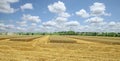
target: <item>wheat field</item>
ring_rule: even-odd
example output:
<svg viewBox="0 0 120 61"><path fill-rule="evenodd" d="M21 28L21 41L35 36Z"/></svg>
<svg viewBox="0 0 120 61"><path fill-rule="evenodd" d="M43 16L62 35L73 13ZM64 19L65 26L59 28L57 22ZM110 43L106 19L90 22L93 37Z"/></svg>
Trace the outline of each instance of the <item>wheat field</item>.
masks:
<svg viewBox="0 0 120 61"><path fill-rule="evenodd" d="M120 61L120 45L118 44L108 44L96 42L88 41L90 40L86 41L81 39L77 39L69 37L61 36L57 36L45 35L47 36L43 36L35 39L31 41L26 42L20 41L10 41L10 39L4 39L0 40L0 61ZM50 39L51 37L54 38L58 37L59 39L63 38L67 38L69 40L73 40L77 42L75 43L64 43L64 41L61 43L50 43ZM108 38L106 39L104 40L113 40ZM120 41L119 37L118 39L117 37L117 41L119 40ZM116 39L114 38L113 38L114 42ZM96 40L98 39L97 37ZM104 39L103 37L102 39ZM58 42L58 39L57 40Z"/></svg>

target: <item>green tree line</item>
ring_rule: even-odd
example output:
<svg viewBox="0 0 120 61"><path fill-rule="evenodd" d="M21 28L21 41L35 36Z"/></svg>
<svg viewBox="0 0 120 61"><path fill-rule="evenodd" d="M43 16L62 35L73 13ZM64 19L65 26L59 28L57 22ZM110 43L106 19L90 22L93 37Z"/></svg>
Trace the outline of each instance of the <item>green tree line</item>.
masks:
<svg viewBox="0 0 120 61"><path fill-rule="evenodd" d="M102 36L115 37L120 37L120 32L81 32L67 31L63 31L59 32L54 32L50 33L44 32L18 32L13 34L20 35L74 35L87 36ZM4 32L6 33L0 33L0 35L5 34L3 35L8 35L8 32Z"/></svg>

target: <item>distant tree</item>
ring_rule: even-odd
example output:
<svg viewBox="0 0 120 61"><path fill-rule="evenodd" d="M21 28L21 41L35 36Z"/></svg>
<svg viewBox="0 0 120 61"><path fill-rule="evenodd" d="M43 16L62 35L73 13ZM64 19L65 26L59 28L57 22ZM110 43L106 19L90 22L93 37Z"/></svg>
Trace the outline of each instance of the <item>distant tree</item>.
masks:
<svg viewBox="0 0 120 61"><path fill-rule="evenodd" d="M31 35L34 35L34 33L31 33Z"/></svg>

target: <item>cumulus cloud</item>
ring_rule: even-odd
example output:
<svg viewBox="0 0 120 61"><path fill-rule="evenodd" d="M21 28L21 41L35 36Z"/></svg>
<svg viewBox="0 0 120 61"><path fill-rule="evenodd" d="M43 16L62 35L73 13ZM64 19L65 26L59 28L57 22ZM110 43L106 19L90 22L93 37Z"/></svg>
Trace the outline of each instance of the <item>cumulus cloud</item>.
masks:
<svg viewBox="0 0 120 61"><path fill-rule="evenodd" d="M11 24L9 24L4 27L7 29L15 29L15 26Z"/></svg>
<svg viewBox="0 0 120 61"><path fill-rule="evenodd" d="M67 27L68 26L76 26L80 25L78 21L70 21L65 23Z"/></svg>
<svg viewBox="0 0 120 61"><path fill-rule="evenodd" d="M77 15L81 17L85 18L89 17L89 14L85 11L87 10L82 9L81 10L76 12L76 16Z"/></svg>
<svg viewBox="0 0 120 61"><path fill-rule="evenodd" d="M26 21L23 21L19 22L15 22L21 26L27 26L27 22Z"/></svg>
<svg viewBox="0 0 120 61"><path fill-rule="evenodd" d="M4 23L0 23L0 31L4 31L5 29L5 24Z"/></svg>
<svg viewBox="0 0 120 61"><path fill-rule="evenodd" d="M68 19L71 15L70 14L66 12L66 8L64 3L60 1L56 2L52 4L48 5L48 8L50 12L55 13L58 15L56 18L51 21L50 21L43 23L44 27L46 25L50 27L49 30L52 29L54 29L54 31L65 31L69 30L69 27L72 26L72 27L80 25L79 24L79 22L75 21L68 21ZM52 27L51 28L51 26L52 26Z"/></svg>
<svg viewBox="0 0 120 61"><path fill-rule="evenodd" d="M35 23L30 24L33 26L34 26L38 25Z"/></svg>
<svg viewBox="0 0 120 61"><path fill-rule="evenodd" d="M66 9L66 8L63 2L59 1L57 2L56 2L52 4L48 5L48 8L50 12L55 13L61 13L67 10Z"/></svg>
<svg viewBox="0 0 120 61"><path fill-rule="evenodd" d="M13 8L10 6L10 4L18 2L20 0L4 0L0 1L0 12L3 13L13 13L17 10Z"/></svg>
<svg viewBox="0 0 120 61"><path fill-rule="evenodd" d="M48 8L50 12L57 14L57 16L53 19L49 21L43 23L43 26L47 27L49 27L45 29L52 30L53 32L52 28L53 29L56 31L62 31L67 29L67 28L65 24L68 20L68 19L71 15L70 14L66 12L66 8L64 3L60 1L56 2L52 4L48 5Z"/></svg>
<svg viewBox="0 0 120 61"><path fill-rule="evenodd" d="M50 12L57 14L57 17L51 21L49 21L46 23L44 23L44 25L47 24L47 25L51 25L52 22L54 25L54 27L58 28L56 29L58 30L62 30L60 29L65 27L65 23L69 20L68 19L71 15L70 14L66 12L66 7L64 3L60 1L59 1L57 2L56 2L52 4L48 5L48 8ZM53 25L52 24L52 26L53 26Z"/></svg>
<svg viewBox="0 0 120 61"><path fill-rule="evenodd" d="M0 23L0 31L5 31L6 29L6 25L4 23Z"/></svg>
<svg viewBox="0 0 120 61"><path fill-rule="evenodd" d="M120 22L111 21L107 23L107 28L105 28L109 31L116 32L120 32Z"/></svg>
<svg viewBox="0 0 120 61"><path fill-rule="evenodd" d="M33 16L29 14L23 14L23 15L22 19L25 20L38 23L39 22L41 22L41 20L39 16Z"/></svg>
<svg viewBox="0 0 120 61"><path fill-rule="evenodd" d="M5 26L4 23L0 23L0 27L4 27Z"/></svg>
<svg viewBox="0 0 120 61"><path fill-rule="evenodd" d="M15 25L11 24L7 24L7 25L3 23L0 23L0 31L14 31L15 27Z"/></svg>
<svg viewBox="0 0 120 61"><path fill-rule="evenodd" d="M78 21L67 21L67 19L62 17L63 18L60 17L55 18L57 19L51 20L43 23L41 24L45 27L43 28L46 29L50 31L52 30L52 32L55 31L53 32L58 31L68 31L70 27L80 26L78 25L80 25ZM72 27L72 29L73 29L73 28Z"/></svg>
<svg viewBox="0 0 120 61"><path fill-rule="evenodd" d="M110 31L120 32L120 22L116 22L112 21L110 22L106 22L103 20L105 19L101 17L103 16L107 16L111 14L105 12L106 8L104 4L102 3L96 2L91 6L90 7L90 13L86 12L86 10L82 9L76 12L76 16L77 15L83 18L86 18L85 22L85 25L81 25L78 21L72 20L74 21L70 21L69 18L71 16L70 14L66 12L66 8L64 3L60 1L56 2L52 4L48 5L48 8L50 12L57 14L53 19L49 21L43 22L42 23L39 27L38 22L41 22L41 20L39 16L33 16L29 14L23 14L22 19L23 20L15 23L19 24L20 25L16 26L12 24L7 24L7 25L3 23L0 23L0 31L3 30L3 31L7 30L8 31L12 30L13 32L13 30L20 31L28 31L32 30L34 31L49 32L66 31L71 30L81 32L79 31L88 32L112 32ZM19 0L5 0L1 2L0 1L0 12L6 13L8 12L2 12L5 11L6 11L5 9L7 9L8 9L9 13L12 13L12 9L14 13L15 9L13 8L11 8L10 4L13 3L17 2ZM22 10L29 9L33 9L33 7L31 3L27 3L23 5L19 8ZM8 4L7 6L8 6L7 8L3 5ZM5 10L1 11L3 8L5 8L3 9ZM28 25L29 25L28 27L24 27ZM89 24L86 25L86 23L87 23ZM27 22L30 21L29 23Z"/></svg>
<svg viewBox="0 0 120 61"><path fill-rule="evenodd" d="M71 16L69 13L63 12L58 15L61 17L67 18Z"/></svg>
<svg viewBox="0 0 120 61"><path fill-rule="evenodd" d="M67 20L67 18L62 17L58 17L54 20L59 23L64 22L68 21Z"/></svg>
<svg viewBox="0 0 120 61"><path fill-rule="evenodd" d="M21 27L16 27L16 30L19 31L26 31L28 29Z"/></svg>
<svg viewBox="0 0 120 61"><path fill-rule="evenodd" d="M112 21L111 22L110 21L108 25L111 26L116 26L118 24L116 22Z"/></svg>
<svg viewBox="0 0 120 61"><path fill-rule="evenodd" d="M88 19L84 22L93 23L99 23L103 22L104 19L100 17L93 17Z"/></svg>
<svg viewBox="0 0 120 61"><path fill-rule="evenodd" d="M85 11L87 10L81 9L81 10L76 12L76 16L77 15L81 17L85 18L93 16L111 16L111 13L106 13L105 10L106 12L106 7L103 3L95 2L96 3L92 3L94 4L89 7L90 9L90 14Z"/></svg>
<svg viewBox="0 0 120 61"><path fill-rule="evenodd" d="M23 10L28 9L33 9L33 5L31 3L27 3L25 4L20 7L22 11Z"/></svg>
<svg viewBox="0 0 120 61"><path fill-rule="evenodd" d="M43 26L55 26L57 24L53 21L46 21L48 22L45 22L44 21Z"/></svg>
<svg viewBox="0 0 120 61"><path fill-rule="evenodd" d="M105 12L106 8L104 4L102 3L96 2L91 6L90 7L91 15L96 16L105 15L107 16L112 15Z"/></svg>
<svg viewBox="0 0 120 61"><path fill-rule="evenodd" d="M102 22L98 23L95 25L88 24L86 28L85 26L87 25L80 25L82 26L82 30L81 28L80 30L88 32L120 32L120 27L119 29L120 25L120 22L116 22L113 21L109 22Z"/></svg>

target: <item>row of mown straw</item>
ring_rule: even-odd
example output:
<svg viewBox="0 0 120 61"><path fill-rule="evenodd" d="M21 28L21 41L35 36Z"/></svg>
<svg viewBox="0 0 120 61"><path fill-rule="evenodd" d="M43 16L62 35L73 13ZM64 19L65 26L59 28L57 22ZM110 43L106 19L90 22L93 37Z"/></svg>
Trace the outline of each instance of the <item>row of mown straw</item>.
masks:
<svg viewBox="0 0 120 61"><path fill-rule="evenodd" d="M13 38L13 36L1 36L0 34L0 40L9 39L9 38Z"/></svg>
<svg viewBox="0 0 120 61"><path fill-rule="evenodd" d="M68 37L76 39L84 40L85 41L98 42L98 43L111 44L120 45L120 40L110 39L107 38L107 39L101 37L101 38L96 37L92 36L94 37L84 36L68 36Z"/></svg>
<svg viewBox="0 0 120 61"><path fill-rule="evenodd" d="M9 39L6 37L0 37L0 40Z"/></svg>
<svg viewBox="0 0 120 61"><path fill-rule="evenodd" d="M25 37L26 36L21 36L15 35L11 36L5 35L0 35L0 40L8 39L21 37Z"/></svg>
<svg viewBox="0 0 120 61"><path fill-rule="evenodd" d="M37 38L40 38L41 36L34 37L30 36L28 37L22 37L14 38L10 38L10 41L31 41Z"/></svg>
<svg viewBox="0 0 120 61"><path fill-rule="evenodd" d="M50 36L49 41L51 43L78 43L74 40L71 40L71 39L61 36Z"/></svg>

